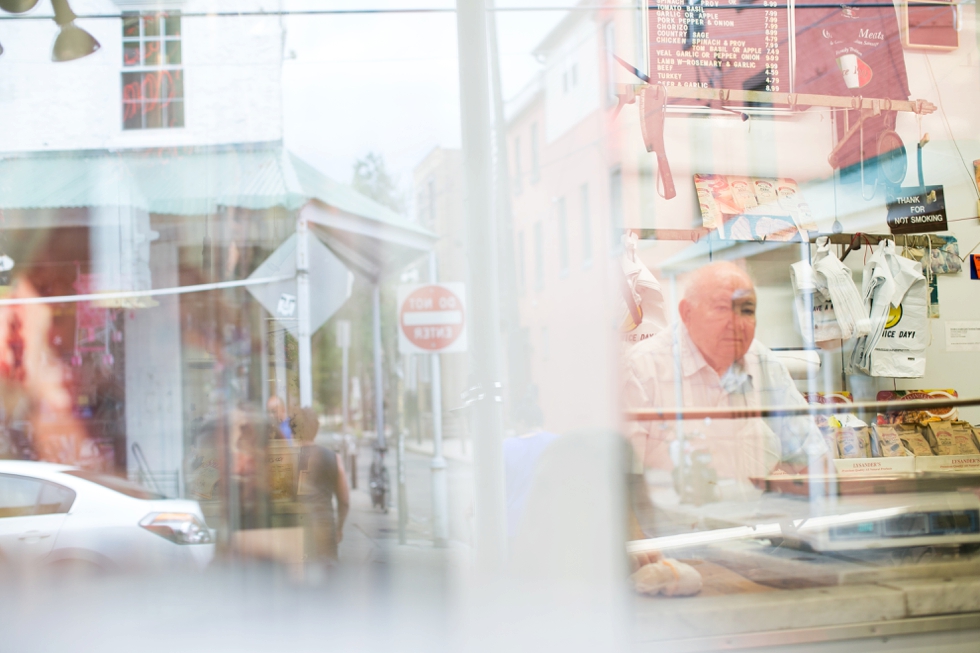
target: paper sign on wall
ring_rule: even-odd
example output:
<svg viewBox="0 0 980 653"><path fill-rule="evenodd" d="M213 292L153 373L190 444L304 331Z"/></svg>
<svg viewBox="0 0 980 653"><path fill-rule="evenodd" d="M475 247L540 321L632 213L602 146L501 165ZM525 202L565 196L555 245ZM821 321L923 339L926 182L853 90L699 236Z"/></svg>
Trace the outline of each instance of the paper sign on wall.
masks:
<svg viewBox="0 0 980 653"><path fill-rule="evenodd" d="M946 351L980 351L980 322L974 321L946 321Z"/></svg>

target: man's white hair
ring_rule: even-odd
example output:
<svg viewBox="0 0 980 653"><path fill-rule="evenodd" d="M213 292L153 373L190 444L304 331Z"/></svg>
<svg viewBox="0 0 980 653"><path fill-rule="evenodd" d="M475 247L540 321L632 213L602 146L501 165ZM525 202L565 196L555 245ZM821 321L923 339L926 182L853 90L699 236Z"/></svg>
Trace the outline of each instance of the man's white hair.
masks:
<svg viewBox="0 0 980 653"><path fill-rule="evenodd" d="M682 299L692 303L697 303L705 294L706 289L713 287L730 280L745 281L750 287L754 288L754 283L750 275L741 266L729 261L721 261L711 263L692 272L687 278Z"/></svg>

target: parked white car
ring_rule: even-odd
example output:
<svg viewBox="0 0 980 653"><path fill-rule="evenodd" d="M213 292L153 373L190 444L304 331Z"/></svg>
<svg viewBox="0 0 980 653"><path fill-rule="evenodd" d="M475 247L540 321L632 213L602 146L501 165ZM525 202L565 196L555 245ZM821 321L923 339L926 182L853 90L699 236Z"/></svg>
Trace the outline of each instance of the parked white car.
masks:
<svg viewBox="0 0 980 653"><path fill-rule="evenodd" d="M163 498L136 484L117 477L90 472L69 466L40 462L0 460L0 559L17 569L34 567L80 567L110 571L145 569L203 569L214 557L214 536L206 525L199 505L195 501Z"/></svg>

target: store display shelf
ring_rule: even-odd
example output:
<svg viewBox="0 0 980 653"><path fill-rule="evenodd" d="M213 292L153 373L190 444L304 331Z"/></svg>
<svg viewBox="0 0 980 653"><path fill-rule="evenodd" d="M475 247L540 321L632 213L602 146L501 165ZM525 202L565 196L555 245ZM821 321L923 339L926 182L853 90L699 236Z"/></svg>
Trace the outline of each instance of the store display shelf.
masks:
<svg viewBox="0 0 980 653"><path fill-rule="evenodd" d="M891 240L902 247L929 247L938 248L948 243L945 239L934 234L877 234L860 232L848 233L828 233L808 232L809 242L814 243L821 237L826 237L832 245L857 245L868 244L877 245L883 240ZM702 227L689 229L627 228L627 232L635 232L640 240L683 241L697 242L706 238L713 240L729 242L764 242L762 241L731 241L718 237L717 230ZM781 244L799 244L799 240L793 241L778 241ZM771 244L777 241L766 241Z"/></svg>
<svg viewBox="0 0 980 653"><path fill-rule="evenodd" d="M971 455L924 456L914 458L916 463L915 468L917 472L952 473L976 473L980 472L980 455Z"/></svg>
<svg viewBox="0 0 980 653"><path fill-rule="evenodd" d="M910 456L894 457L835 459L834 464L839 476L859 477L869 477L916 473L927 474L980 474L980 454L958 455Z"/></svg>
<svg viewBox="0 0 980 653"><path fill-rule="evenodd" d="M830 108L864 110L877 114L883 111L897 111L925 115L933 113L937 107L927 100L895 100L884 98L871 98L816 94L771 92L746 90L707 88L671 85L673 86L659 86L668 98L693 100L785 106L791 110L804 110L812 106ZM642 84L627 85L625 96L637 95L647 88L658 85Z"/></svg>
<svg viewBox="0 0 980 653"><path fill-rule="evenodd" d="M916 458L912 456L904 456L900 457L861 458L843 459L834 459L834 465L839 475L857 476L872 476L911 473L916 472Z"/></svg>
<svg viewBox="0 0 980 653"><path fill-rule="evenodd" d="M969 454L965 455L946 455L835 459L834 464L839 476L875 476L916 473L962 474L966 473L975 474L980 473L980 455Z"/></svg>
<svg viewBox="0 0 980 653"><path fill-rule="evenodd" d="M656 409L630 409L625 411L624 418L629 421L664 421L706 419L738 419L762 417L781 417L788 416L869 412L947 410L951 408L980 405L980 398L955 398L934 400L857 402L844 405L840 404L825 404L731 408L685 407L668 407Z"/></svg>

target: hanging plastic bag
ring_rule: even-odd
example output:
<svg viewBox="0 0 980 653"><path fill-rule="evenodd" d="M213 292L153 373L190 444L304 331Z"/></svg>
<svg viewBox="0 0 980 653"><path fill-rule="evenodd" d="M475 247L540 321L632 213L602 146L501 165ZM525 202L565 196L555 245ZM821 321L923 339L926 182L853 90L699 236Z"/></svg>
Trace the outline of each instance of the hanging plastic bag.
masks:
<svg viewBox="0 0 980 653"><path fill-rule="evenodd" d="M871 322L861 296L854 283L849 269L831 253L828 238L822 237L817 240L817 249L812 265L806 261L799 261L791 266L791 277L795 293L795 304L802 334L809 345L811 332L814 343L823 349L839 349L843 340L866 335L871 332Z"/></svg>
<svg viewBox="0 0 980 653"><path fill-rule="evenodd" d="M919 263L897 255L893 241L884 240L865 268L862 287L873 325L873 333L858 340L851 358L853 366L872 376L912 378L924 376L926 362L925 351L929 340L927 284Z"/></svg>
<svg viewBox="0 0 980 653"><path fill-rule="evenodd" d="M621 261L624 275L623 286L623 300L620 311L621 317L620 322L624 348L627 352L636 344L658 333L667 326L666 308L661 287L659 282L637 255L638 239L635 233L630 233L623 238L624 249Z"/></svg>

